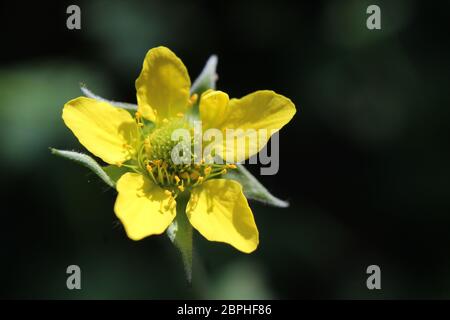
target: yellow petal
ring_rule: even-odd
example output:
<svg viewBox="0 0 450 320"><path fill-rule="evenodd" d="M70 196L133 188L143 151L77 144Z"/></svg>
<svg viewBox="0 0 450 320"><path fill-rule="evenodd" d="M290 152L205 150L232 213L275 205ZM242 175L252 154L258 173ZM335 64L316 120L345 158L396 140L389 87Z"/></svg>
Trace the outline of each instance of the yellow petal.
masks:
<svg viewBox="0 0 450 320"><path fill-rule="evenodd" d="M165 47L159 47L149 50L143 63L143 67L141 73L136 81L136 85L138 106L138 111L147 119L153 121L160 121L166 118L174 117L178 113L184 113L189 105L189 93L191 82L186 68L183 63L172 51Z"/></svg>
<svg viewBox="0 0 450 320"><path fill-rule="evenodd" d="M223 179L215 179L207 181L193 190L191 197L188 203L186 213L191 224L196 229L208 240L228 243L243 252L248 253L253 251L257 248L259 241L259 236L252 212L244 195L243 194L241 185L235 181Z"/></svg>
<svg viewBox="0 0 450 320"><path fill-rule="evenodd" d="M100 158L107 163L116 165L130 159L132 155L135 151L135 147L138 136L138 129L136 124L130 113L125 110L112 106L108 103L85 97L80 97L70 101L64 105L62 117L66 125L89 151Z"/></svg>
<svg viewBox="0 0 450 320"><path fill-rule="evenodd" d="M164 190L142 175L135 173L125 173L119 180L116 186L118 193L114 209L117 216L121 221L129 238L135 240L139 240L145 237L156 234L160 234L166 230L173 220L176 214L176 206L175 201L172 196L165 193Z"/></svg>
<svg viewBox="0 0 450 320"><path fill-rule="evenodd" d="M227 109L227 106L229 102L229 97L226 93L221 91L208 90L203 93L200 100L199 109L201 116L202 123L203 129L207 129L212 128L220 129L223 120L222 115L224 115Z"/></svg>
<svg viewBox="0 0 450 320"><path fill-rule="evenodd" d="M224 108L224 104L226 100L223 93L216 93L220 98L214 96L211 92L205 96L206 102L200 102L200 112L203 128L216 128L221 130L223 134L224 148L223 158L230 162L240 162L259 152L265 145L273 133L277 132L286 124L290 121L296 112L295 107L291 100L272 91L266 90L262 90L250 94L240 99L231 99ZM234 130L234 142L229 140L229 144L225 144L227 132L227 128ZM247 147L243 150L238 150L239 143Z"/></svg>

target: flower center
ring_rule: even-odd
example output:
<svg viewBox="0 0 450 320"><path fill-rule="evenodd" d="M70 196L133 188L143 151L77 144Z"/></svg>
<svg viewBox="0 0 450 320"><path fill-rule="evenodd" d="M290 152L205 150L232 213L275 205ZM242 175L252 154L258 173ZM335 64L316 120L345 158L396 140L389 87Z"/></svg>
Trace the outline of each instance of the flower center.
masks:
<svg viewBox="0 0 450 320"><path fill-rule="evenodd" d="M197 186L210 179L217 178L227 173L227 169L233 169L237 167L232 164L225 164L205 163L205 159L196 160L196 156L194 150L194 138L193 129L189 122L184 118L173 118L175 119L165 120L149 133L143 135L143 141L138 153L137 159L140 170L154 182L167 191L175 195L186 190L190 191L192 188ZM174 132L180 129L189 132L190 141L183 140L183 142L177 141L172 138ZM182 144L188 149L184 157L184 161L180 162L174 161L173 157L174 153L184 152L176 148Z"/></svg>
<svg viewBox="0 0 450 320"><path fill-rule="evenodd" d="M160 126L154 129L146 138L144 142L145 143L147 159L152 161L157 160L166 161L164 162L173 163L171 155L173 148L177 145L177 141L172 140L172 134L175 130L180 129L185 129L190 130L189 124L183 119L173 119L164 123Z"/></svg>

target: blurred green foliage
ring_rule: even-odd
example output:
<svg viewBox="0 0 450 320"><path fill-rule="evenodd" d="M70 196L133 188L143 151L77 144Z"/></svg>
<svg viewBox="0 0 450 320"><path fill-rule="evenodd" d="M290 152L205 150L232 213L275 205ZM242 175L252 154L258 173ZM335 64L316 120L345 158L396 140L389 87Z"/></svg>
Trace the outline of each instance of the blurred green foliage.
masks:
<svg viewBox="0 0 450 320"><path fill-rule="evenodd" d="M0 63L0 154L2 210L1 252L2 298L155 298L448 298L450 293L450 219L449 114L448 77L447 2L429 3L418 1L377 1L382 10L382 31L368 31L365 26L365 10L371 1L228 2L142 1L114 2L98 0L79 2L82 12L82 30L70 31L65 28L65 4L36 4L25 13L18 4L8 4L1 14L1 30L5 45ZM193 81L210 54L219 54L219 87L235 98L258 89L272 89L292 98L299 111L294 120L281 133L281 167L278 175L261 177L261 181L277 196L290 201L291 208L281 209L251 203L261 235L260 247L253 255L245 255L225 245L205 241L198 233L194 237L196 253L192 288L186 284L179 255L166 237L152 237L136 243L127 239L113 212L115 193L84 168L51 155L47 147L84 150L61 121L61 109L65 102L79 95L79 82L84 82L95 92L107 98L135 103L134 83L147 50L158 45L166 45L176 52L186 64ZM379 264L382 271L382 291L374 292L365 289L366 267L371 264ZM82 271L82 291L66 290L66 266L78 264ZM252 172L257 173L259 168L250 166Z"/></svg>

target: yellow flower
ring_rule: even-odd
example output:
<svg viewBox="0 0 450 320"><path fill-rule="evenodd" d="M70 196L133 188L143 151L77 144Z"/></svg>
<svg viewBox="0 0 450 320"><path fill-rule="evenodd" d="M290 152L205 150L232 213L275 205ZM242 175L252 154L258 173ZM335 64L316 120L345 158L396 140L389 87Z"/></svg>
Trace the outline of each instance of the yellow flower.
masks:
<svg viewBox="0 0 450 320"><path fill-rule="evenodd" d="M210 241L225 242L246 253L254 252L259 242L259 235L252 212L238 182L222 178L228 170L236 169L236 165L228 164L205 163L205 159L191 164L175 164L171 158L171 151L176 143L171 140L171 134L175 129L184 128L192 131L192 123L186 116L196 103L197 95L190 96L191 82L185 66L173 52L164 47L157 47L147 52L141 73L136 81L138 109L134 115L127 110L96 99L79 97L64 104L62 118L67 126L87 149L108 164L125 167L131 170L119 178L116 187L118 194L114 208L115 213L122 223L129 238L136 240L152 235L163 233L176 217L176 199L182 195L190 197L186 207L186 215L191 225ZM227 129L265 129L276 132L289 122L295 113L295 107L289 99L271 91L258 91L239 99L229 99L225 92L209 90L200 97L199 106L200 117L204 128L216 128L223 132ZM245 159L260 151L265 143L258 143L237 155L238 161ZM235 156L236 151L221 145L222 155L225 159Z"/></svg>

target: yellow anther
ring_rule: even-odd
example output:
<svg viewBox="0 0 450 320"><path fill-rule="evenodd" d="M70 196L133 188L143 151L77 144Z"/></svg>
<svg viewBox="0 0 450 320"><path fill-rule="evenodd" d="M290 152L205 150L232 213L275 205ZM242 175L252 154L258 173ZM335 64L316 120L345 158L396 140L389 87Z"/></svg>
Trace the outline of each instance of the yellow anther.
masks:
<svg viewBox="0 0 450 320"><path fill-rule="evenodd" d="M142 122L142 115L137 111L135 114L136 122L138 126L138 127L142 127L145 125Z"/></svg>
<svg viewBox="0 0 450 320"><path fill-rule="evenodd" d="M197 180L200 175L197 171L192 171L194 172L191 172L190 176L192 180Z"/></svg>
<svg viewBox="0 0 450 320"><path fill-rule="evenodd" d="M166 118L165 118L161 121L166 124L170 121Z"/></svg>
<svg viewBox="0 0 450 320"><path fill-rule="evenodd" d="M227 164L227 168L234 169L236 169L238 167L234 164Z"/></svg>
<svg viewBox="0 0 450 320"><path fill-rule="evenodd" d="M176 175L174 175L174 178L177 184L180 182L180 178Z"/></svg>
<svg viewBox="0 0 450 320"><path fill-rule="evenodd" d="M200 176L197 181L199 183L203 182L204 178L203 176Z"/></svg>
<svg viewBox="0 0 450 320"><path fill-rule="evenodd" d="M179 185L178 188L182 193L185 189L183 185Z"/></svg>
<svg viewBox="0 0 450 320"><path fill-rule="evenodd" d="M173 197L171 197L168 202L166 206L165 207L166 211L167 210L174 208L174 207L176 204L176 202L175 202Z"/></svg>
<svg viewBox="0 0 450 320"><path fill-rule="evenodd" d="M150 141L149 137L146 137L144 140L144 148L146 153L148 154L150 151L150 146L151 148Z"/></svg>
<svg viewBox="0 0 450 320"><path fill-rule="evenodd" d="M198 98L198 94L194 93L196 94L194 94L190 97L189 102L191 105L195 103L196 102Z"/></svg>
<svg viewBox="0 0 450 320"><path fill-rule="evenodd" d="M181 112L180 112L175 115L178 117L183 118L184 116L185 115Z"/></svg>
<svg viewBox="0 0 450 320"><path fill-rule="evenodd" d="M149 172L152 172L152 168L153 169L151 165L149 163L148 165L147 163L146 168Z"/></svg>
<svg viewBox="0 0 450 320"><path fill-rule="evenodd" d="M159 166L161 162L161 160L157 159L159 160L153 160L153 163L157 166Z"/></svg>
<svg viewBox="0 0 450 320"><path fill-rule="evenodd" d="M228 170L224 169L219 173L224 174L228 173L227 172L227 171Z"/></svg>
<svg viewBox="0 0 450 320"><path fill-rule="evenodd" d="M204 170L205 175L209 175L212 169L210 168L212 167L206 167Z"/></svg>
<svg viewBox="0 0 450 320"><path fill-rule="evenodd" d="M169 196L173 195L172 194L172 192L168 190L164 190L164 193Z"/></svg>

